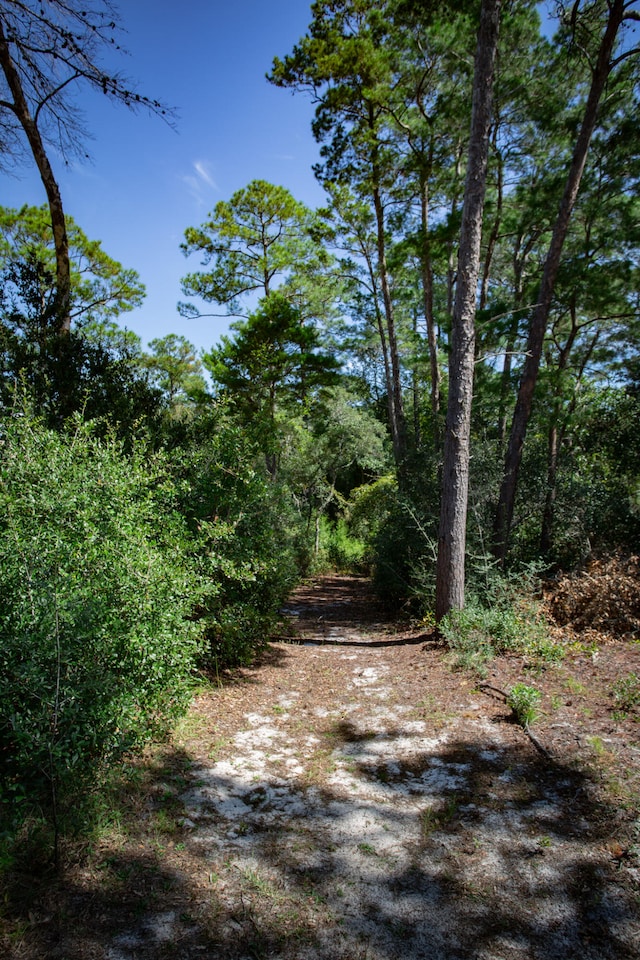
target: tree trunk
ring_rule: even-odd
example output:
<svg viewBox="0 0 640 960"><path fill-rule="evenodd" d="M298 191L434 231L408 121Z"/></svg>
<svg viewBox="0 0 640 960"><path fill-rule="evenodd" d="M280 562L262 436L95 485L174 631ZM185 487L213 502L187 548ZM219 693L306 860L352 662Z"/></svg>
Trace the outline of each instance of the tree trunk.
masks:
<svg viewBox="0 0 640 960"><path fill-rule="evenodd" d="M557 489L558 445L557 411L554 411L553 420L549 428L548 437L547 472L547 489L543 514L540 543L540 549L542 556L549 556L552 547L553 527L555 512L555 505Z"/></svg>
<svg viewBox="0 0 640 960"><path fill-rule="evenodd" d="M440 444L438 425L438 417L440 409L440 399L441 379L437 353L437 341L433 310L433 274L429 236L429 187L427 174L421 168L420 179L422 248L421 253L421 266L424 308L430 363L430 374L431 382L430 386L431 408L433 423L434 442L437 450Z"/></svg>
<svg viewBox="0 0 640 960"><path fill-rule="evenodd" d="M422 447L422 436L420 416L421 400L421 393L419 383L419 373L417 359L414 359L412 371L413 416L414 440L415 449L418 450ZM414 311L413 318L413 327L414 341L418 343L418 317Z"/></svg>
<svg viewBox="0 0 640 960"><path fill-rule="evenodd" d="M480 251L492 104L494 68L499 30L501 0L483 0L475 61L471 128L458 261L458 275L453 315L449 371L449 390L444 448L443 480L437 565L436 600L436 617L439 621L450 609L464 607L466 528L469 471L471 410L473 388L476 298L480 263Z"/></svg>
<svg viewBox="0 0 640 960"><path fill-rule="evenodd" d="M456 268L455 245L453 239L449 244L449 248L447 270L447 315L452 318L454 307L454 302L456 278ZM450 217L453 221L457 210L459 197L457 186L461 178L462 164L464 153L462 145L458 143L457 150L455 168L455 184L452 191L452 196L450 210Z"/></svg>
<svg viewBox="0 0 640 960"><path fill-rule="evenodd" d="M611 57L616 37L624 16L624 0L611 0L607 25L602 39L582 122L546 258L538 299L530 326L525 363L523 367L505 460L503 477L494 524L494 551L497 558L504 564L513 516L519 468L538 375L544 339L563 247L572 211L576 201L592 135L596 124L598 108L611 68Z"/></svg>
<svg viewBox="0 0 640 960"><path fill-rule="evenodd" d="M53 234L56 264L56 294L55 307L59 334L67 335L70 331L71 293L71 276L69 250L65 217L59 187L48 158L36 121L32 115L24 93L21 80L12 57L2 24L0 19L0 63L13 98L13 104L8 105L15 114L25 133L40 175L48 200Z"/></svg>
<svg viewBox="0 0 640 960"><path fill-rule="evenodd" d="M386 322L386 329L391 369L394 421L392 425L392 435L394 458L397 465L401 465L406 453L406 426L400 374L400 366L393 308L386 257L386 245L383 207L378 187L374 187L373 196L377 230L378 267Z"/></svg>
<svg viewBox="0 0 640 960"><path fill-rule="evenodd" d="M485 310L488 298L489 282L493 256L498 239L502 220L503 200L503 160L496 143L494 144L497 157L496 209L495 216L488 239L481 280L479 308Z"/></svg>
<svg viewBox="0 0 640 960"><path fill-rule="evenodd" d="M384 323L384 319L380 310L375 267L371 257L363 245L362 253L367 265L376 318L376 324L381 346L385 379L385 386L387 398L387 409L389 421L389 426L393 439L396 425L395 407L391 364Z"/></svg>

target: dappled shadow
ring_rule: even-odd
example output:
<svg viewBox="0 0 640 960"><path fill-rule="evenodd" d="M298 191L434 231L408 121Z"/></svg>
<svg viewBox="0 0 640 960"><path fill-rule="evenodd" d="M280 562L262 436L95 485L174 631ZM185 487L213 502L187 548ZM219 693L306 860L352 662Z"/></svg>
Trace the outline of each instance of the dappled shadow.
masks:
<svg viewBox="0 0 640 960"><path fill-rule="evenodd" d="M398 635L397 611L392 611L374 593L370 580L363 577L333 575L320 578L310 585L304 584L297 588L282 611L287 632L275 639L301 643L328 644L339 646L393 646L422 643L431 636L423 631L419 636L406 631L404 636Z"/></svg>
<svg viewBox="0 0 640 960"><path fill-rule="evenodd" d="M477 742L460 739L405 757L401 748L411 730L367 731L345 721L327 731L339 766L344 762L348 780L334 771L319 788L300 778L234 776L227 763L203 769L185 751L169 750L148 784L146 806L128 824L129 842L94 860L93 873L72 870L57 881L32 875L28 891L17 873L4 911L23 932L4 955L88 960L159 960L208 956L237 960L246 957L373 958L426 957L442 960L492 960L500 958L636 960L639 929L635 903L620 883L604 846L616 834L616 809L595 799L590 778L575 770L545 763L526 743L478 751Z"/></svg>
<svg viewBox="0 0 640 960"><path fill-rule="evenodd" d="M212 771L205 785L184 799L199 823L197 843L203 857L210 857L223 836L226 854L240 867L248 865L284 897L306 894L325 904L339 924L320 935L314 957L351 957L354 945L366 946L374 957L532 957L548 960L570 956L617 960L636 957L638 926L634 900L616 887L615 871L602 846L616 833L616 810L594 799L588 777L557 764L550 767L527 746L478 753L477 744L461 740L405 760L387 751L384 763L370 747L403 739L408 734L400 729L377 735L342 722L330 732L349 762L351 781L309 790L304 781L265 780L259 787ZM359 786L373 783L379 789L373 793ZM223 811L234 814L225 823ZM243 956L241 947L229 956ZM258 910L250 924L258 923Z"/></svg>
<svg viewBox="0 0 640 960"><path fill-rule="evenodd" d="M76 865L56 880L40 875L37 864L23 864L7 888L3 911L9 928L0 950L7 960L188 960L203 956L226 960L414 960L637 960L640 927L633 875L613 853L624 824L596 776L537 752L506 708L495 708L503 692L483 683L488 716L468 699L441 701L429 692L452 677L439 673L431 687L416 686L417 697L393 700L411 669L428 675L436 657L373 653L369 657L296 649L279 644L265 647L254 666L225 676L231 696L211 697L203 713L211 723L194 734L199 756L173 746L144 769L145 790L121 798L123 828ZM370 605L367 584L361 583L353 601L353 578L332 578L320 592L328 604L317 603L317 588L309 592L304 630L348 646L404 644ZM216 724L216 711L231 711L229 724ZM312 683L323 692L310 703L304 701ZM363 621L357 604L369 612Z"/></svg>

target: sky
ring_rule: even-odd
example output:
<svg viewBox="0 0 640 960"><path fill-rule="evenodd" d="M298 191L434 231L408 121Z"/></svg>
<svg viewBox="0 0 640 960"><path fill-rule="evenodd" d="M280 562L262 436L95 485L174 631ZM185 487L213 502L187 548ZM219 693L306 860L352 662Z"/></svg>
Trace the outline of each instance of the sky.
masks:
<svg viewBox="0 0 640 960"><path fill-rule="evenodd" d="M104 95L77 87L73 101L82 109L91 138L85 144L91 160L66 166L62 157L50 154L61 188L65 210L92 240L99 240L108 255L138 272L148 292L143 306L121 316L119 323L141 336L145 348L150 340L172 333L182 334L200 349L209 350L227 330L230 320L222 316L183 320L177 311L181 278L198 267L197 255L186 258L180 249L186 227L202 224L219 200L224 200L256 178L286 187L299 200L314 208L322 204L324 195L311 170L319 154L311 133L313 106L306 95L272 87L265 78L275 56L285 56L305 32L311 20L309 0L137 0L120 0L122 43L129 54L112 63L135 82L137 91L174 107L177 117L175 131L159 118L110 103ZM0 174L0 204L8 208L47 202L34 165L23 164L10 175ZM217 305L204 305L204 309L223 312Z"/></svg>

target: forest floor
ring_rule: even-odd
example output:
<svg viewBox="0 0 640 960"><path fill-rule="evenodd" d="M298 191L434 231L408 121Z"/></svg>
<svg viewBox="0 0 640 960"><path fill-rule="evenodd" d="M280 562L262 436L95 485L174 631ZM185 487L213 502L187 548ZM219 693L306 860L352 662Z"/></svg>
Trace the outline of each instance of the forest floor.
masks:
<svg viewBox="0 0 640 960"><path fill-rule="evenodd" d="M620 679L640 676L638 632L608 633L568 581L558 583L549 604L563 624L554 628L566 651L561 663L545 663L510 654L490 661L485 681L456 669L434 634L392 621L372 596L366 580L331 575L300 587L287 605L285 638L270 643L256 664L201 692L171 743L149 753L119 813L87 854L66 850L67 867L58 879L16 871L0 912L0 954L12 960L189 960L201 957L223 960L393 960L397 958L444 960L635 960L640 956L640 708L630 679L625 706L612 692ZM518 680L542 691L541 714L528 736L505 703L504 692ZM609 626L625 604L619 597L608 619ZM637 604L637 583L626 599Z"/></svg>

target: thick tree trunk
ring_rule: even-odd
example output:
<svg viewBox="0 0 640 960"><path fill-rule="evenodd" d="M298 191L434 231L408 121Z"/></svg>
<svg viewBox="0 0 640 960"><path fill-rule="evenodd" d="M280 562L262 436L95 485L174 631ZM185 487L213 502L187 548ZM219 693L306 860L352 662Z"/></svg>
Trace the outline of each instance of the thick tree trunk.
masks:
<svg viewBox="0 0 640 960"><path fill-rule="evenodd" d="M66 223L60 190L51 166L36 122L30 111L23 89L20 77L13 60L2 24L0 19L0 63L14 102L7 105L15 114L25 133L42 181L48 200L53 234L56 264L56 295L55 306L59 334L68 334L70 330L71 273Z"/></svg>
<svg viewBox="0 0 640 960"><path fill-rule="evenodd" d="M611 59L616 37L624 17L624 0L612 0L609 6L609 17L601 43L583 118L545 263L538 299L530 326L526 357L521 377L505 460L503 477L494 524L494 553L502 563L506 558L510 529L512 524L519 468L538 375L544 339L563 247L572 213L577 197L597 116L598 108L611 68Z"/></svg>
<svg viewBox="0 0 640 960"><path fill-rule="evenodd" d="M471 410L475 349L475 316L492 101L494 69L500 21L500 0L483 0L475 62L471 129L458 262L458 276L453 316L449 372L449 390L444 448L443 481L437 565L436 604L436 617L439 621L450 609L464 607L466 528L469 470Z"/></svg>

